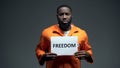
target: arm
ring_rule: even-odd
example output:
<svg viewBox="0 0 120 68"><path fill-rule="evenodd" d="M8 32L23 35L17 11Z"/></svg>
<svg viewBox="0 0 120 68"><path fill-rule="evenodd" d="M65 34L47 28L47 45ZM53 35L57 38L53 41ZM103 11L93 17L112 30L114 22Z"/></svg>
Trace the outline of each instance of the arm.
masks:
<svg viewBox="0 0 120 68"><path fill-rule="evenodd" d="M88 52L84 50L81 50L75 53L75 57L76 57L81 60L84 59L89 62L92 63L93 63L93 61L92 57Z"/></svg>
<svg viewBox="0 0 120 68"><path fill-rule="evenodd" d="M44 65L45 61L48 61L56 59L57 55L58 54L52 53L45 53L44 51L37 49L36 50L36 55L38 59L40 65Z"/></svg>
<svg viewBox="0 0 120 68"><path fill-rule="evenodd" d="M91 63L93 63L92 55L93 55L91 46L89 45L88 41L88 37L86 33L87 32L83 32L83 37L84 39L80 45L80 47L78 49L79 51L75 53L75 56L81 60L81 59L85 59L87 61Z"/></svg>
<svg viewBox="0 0 120 68"><path fill-rule="evenodd" d="M36 51L36 55L40 65L44 65L44 61L45 62L42 57L44 57L42 56L46 53L42 50L40 50L37 46Z"/></svg>
<svg viewBox="0 0 120 68"><path fill-rule="evenodd" d="M38 59L40 65L44 65L45 61L55 60L54 59L58 56L56 54L52 53L47 53L51 50L49 50L49 44L50 46L49 40L47 40L44 36L43 34L40 39L40 41L36 48L36 55Z"/></svg>

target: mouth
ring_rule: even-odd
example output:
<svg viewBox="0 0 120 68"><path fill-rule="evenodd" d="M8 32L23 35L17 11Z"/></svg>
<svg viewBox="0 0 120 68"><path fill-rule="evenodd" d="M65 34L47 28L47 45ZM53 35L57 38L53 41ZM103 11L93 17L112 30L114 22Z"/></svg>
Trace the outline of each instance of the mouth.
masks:
<svg viewBox="0 0 120 68"><path fill-rule="evenodd" d="M63 20L63 23L68 23L68 21L67 20Z"/></svg>

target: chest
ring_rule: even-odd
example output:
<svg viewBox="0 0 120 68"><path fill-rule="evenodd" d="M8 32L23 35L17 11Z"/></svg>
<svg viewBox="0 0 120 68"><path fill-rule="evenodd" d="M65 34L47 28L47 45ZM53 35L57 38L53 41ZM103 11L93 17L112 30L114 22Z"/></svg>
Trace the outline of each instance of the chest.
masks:
<svg viewBox="0 0 120 68"><path fill-rule="evenodd" d="M62 33L53 32L55 33L49 33L47 34L47 38L50 42L51 38L51 37L55 37L56 35L56 37L61 36L61 37L68 36L77 36L78 38L78 43L81 44L83 40L84 42L85 38L84 34L80 32L75 32L77 33L72 32L68 31L70 32L68 32L63 33L65 32Z"/></svg>

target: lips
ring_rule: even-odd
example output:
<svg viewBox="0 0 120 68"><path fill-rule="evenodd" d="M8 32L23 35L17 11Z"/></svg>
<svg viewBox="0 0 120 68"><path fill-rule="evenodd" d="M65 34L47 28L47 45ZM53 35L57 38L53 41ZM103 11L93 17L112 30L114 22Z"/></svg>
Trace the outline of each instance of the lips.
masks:
<svg viewBox="0 0 120 68"><path fill-rule="evenodd" d="M68 23L68 20L63 20L63 23Z"/></svg>

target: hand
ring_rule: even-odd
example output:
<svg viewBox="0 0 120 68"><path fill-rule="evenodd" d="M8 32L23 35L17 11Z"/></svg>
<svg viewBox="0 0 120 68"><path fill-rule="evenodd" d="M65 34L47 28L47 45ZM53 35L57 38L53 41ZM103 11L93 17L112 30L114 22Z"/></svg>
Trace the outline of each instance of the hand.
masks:
<svg viewBox="0 0 120 68"><path fill-rule="evenodd" d="M80 50L82 51L79 51L74 54L75 56L76 57L81 60L86 58L90 56L89 53L88 53L84 50Z"/></svg>
<svg viewBox="0 0 120 68"><path fill-rule="evenodd" d="M45 53L42 57L40 61L39 60L40 65L43 65L45 61L48 61L56 59L57 55L58 54L52 53Z"/></svg>
<svg viewBox="0 0 120 68"><path fill-rule="evenodd" d="M44 54L42 59L45 59L43 60L48 61L56 59L57 55L58 54L52 53L46 53Z"/></svg>
<svg viewBox="0 0 120 68"><path fill-rule="evenodd" d="M91 63L93 63L93 60L90 54L84 50L80 50L82 51L79 51L74 54L75 56L76 57L81 60L84 59Z"/></svg>

